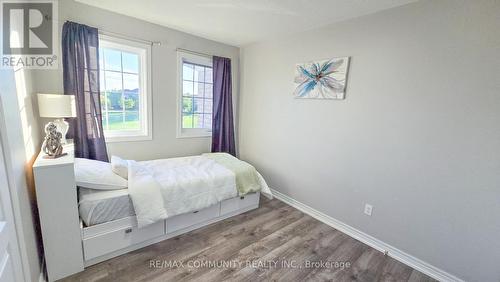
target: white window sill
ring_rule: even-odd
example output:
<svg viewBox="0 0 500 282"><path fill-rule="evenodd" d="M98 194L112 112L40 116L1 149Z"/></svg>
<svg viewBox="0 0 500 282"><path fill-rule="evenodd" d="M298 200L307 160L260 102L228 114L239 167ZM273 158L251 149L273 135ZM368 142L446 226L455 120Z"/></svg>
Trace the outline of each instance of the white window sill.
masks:
<svg viewBox="0 0 500 282"><path fill-rule="evenodd" d="M211 138L212 136L212 132L178 132L176 136L176 138L180 139L185 138Z"/></svg>
<svg viewBox="0 0 500 282"><path fill-rule="evenodd" d="M121 136L105 137L105 142L108 143L126 142L143 141L148 141L152 140L152 136L148 135L144 135L146 136Z"/></svg>

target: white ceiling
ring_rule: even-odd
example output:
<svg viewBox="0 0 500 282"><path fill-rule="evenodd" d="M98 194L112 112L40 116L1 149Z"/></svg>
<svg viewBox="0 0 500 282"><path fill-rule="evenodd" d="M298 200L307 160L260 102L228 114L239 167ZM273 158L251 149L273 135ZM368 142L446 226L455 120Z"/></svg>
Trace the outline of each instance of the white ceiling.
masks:
<svg viewBox="0 0 500 282"><path fill-rule="evenodd" d="M285 33L298 32L391 8L413 2L417 0L142 0L76 0L83 3L137 18L209 39L236 46L241 46Z"/></svg>

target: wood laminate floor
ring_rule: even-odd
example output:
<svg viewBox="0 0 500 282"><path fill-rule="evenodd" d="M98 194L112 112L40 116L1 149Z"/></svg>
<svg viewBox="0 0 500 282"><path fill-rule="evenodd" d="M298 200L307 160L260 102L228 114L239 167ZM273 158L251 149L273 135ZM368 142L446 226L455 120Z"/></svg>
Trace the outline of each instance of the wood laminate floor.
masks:
<svg viewBox="0 0 500 282"><path fill-rule="evenodd" d="M89 267L84 271L64 279L64 281L243 281L408 281L414 282L435 281L429 277L405 265L358 241L277 200L268 200L262 196L260 208L132 252Z"/></svg>

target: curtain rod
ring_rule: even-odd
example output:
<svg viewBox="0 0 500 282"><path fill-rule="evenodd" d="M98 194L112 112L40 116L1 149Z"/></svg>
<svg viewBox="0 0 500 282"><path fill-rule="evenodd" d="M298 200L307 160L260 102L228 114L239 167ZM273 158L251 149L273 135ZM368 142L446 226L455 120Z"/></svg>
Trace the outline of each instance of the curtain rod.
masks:
<svg viewBox="0 0 500 282"><path fill-rule="evenodd" d="M148 44L154 46L161 46L162 43L158 41L154 41L142 39L134 37L133 37L119 33L107 31L106 30L98 29L99 33L101 33L104 35L106 35L120 38Z"/></svg>
<svg viewBox="0 0 500 282"><path fill-rule="evenodd" d="M162 43L159 41L155 41L147 40L139 38L129 36L124 34L108 31L103 29L97 28L99 33L110 36L118 37L122 39L125 39L138 42L140 43L144 43L154 46L152 45L160 46ZM68 20L67 20L64 22L73 22Z"/></svg>
<svg viewBox="0 0 500 282"><path fill-rule="evenodd" d="M199 55L212 58L215 55L212 55L205 53L194 51L182 48L178 48L175 50L185 52L185 53L189 53L197 55Z"/></svg>

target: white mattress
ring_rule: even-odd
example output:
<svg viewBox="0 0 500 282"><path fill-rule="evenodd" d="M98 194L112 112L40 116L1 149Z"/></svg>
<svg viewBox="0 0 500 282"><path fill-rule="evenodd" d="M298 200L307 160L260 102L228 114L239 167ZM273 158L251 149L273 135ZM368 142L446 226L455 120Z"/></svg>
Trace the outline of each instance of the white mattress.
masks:
<svg viewBox="0 0 500 282"><path fill-rule="evenodd" d="M127 189L113 190L98 190L79 187L78 189L79 199L79 213L82 220L86 226L90 226L127 217L136 215Z"/></svg>

